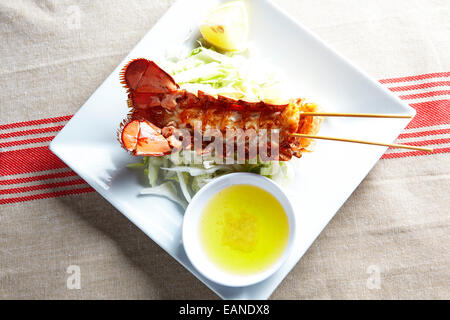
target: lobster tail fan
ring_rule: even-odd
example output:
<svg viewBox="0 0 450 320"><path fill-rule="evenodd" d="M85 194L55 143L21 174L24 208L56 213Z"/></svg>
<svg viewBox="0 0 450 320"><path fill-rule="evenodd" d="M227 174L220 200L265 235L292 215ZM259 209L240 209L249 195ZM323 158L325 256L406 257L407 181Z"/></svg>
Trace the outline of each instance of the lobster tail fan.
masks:
<svg viewBox="0 0 450 320"><path fill-rule="evenodd" d="M123 69L120 74L121 83L125 85L129 93L133 92L137 94L142 93L152 93L150 94L169 93L178 90L179 86L170 75L160 68L153 62L146 59L139 58L141 59L135 59L129 62Z"/></svg>

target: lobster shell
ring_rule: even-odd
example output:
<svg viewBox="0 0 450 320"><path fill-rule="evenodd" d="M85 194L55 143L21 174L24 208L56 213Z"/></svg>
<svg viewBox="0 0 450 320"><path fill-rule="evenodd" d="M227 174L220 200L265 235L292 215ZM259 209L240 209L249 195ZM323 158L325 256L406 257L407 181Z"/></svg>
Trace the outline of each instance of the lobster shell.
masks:
<svg viewBox="0 0 450 320"><path fill-rule="evenodd" d="M229 130L252 129L259 133L263 129L275 129L279 131L279 160L289 160L292 156L301 157L302 152L311 144L310 140L292 136L293 133L316 134L320 126L321 119L317 117L309 117L300 115L302 111L317 111L317 105L310 103L305 103L303 99L296 99L283 104L275 104L262 101L251 101L234 98L222 95L214 96L201 91L194 93L181 89L172 77L153 62L146 59L136 59L129 62L123 69L120 75L122 83L128 91L128 102L131 112L121 125L118 136L123 148L134 155L161 156L168 154L183 147L188 149L193 147L193 141L183 141L183 145L174 135L181 130L188 130L192 139L195 130L200 130L203 135L212 130L218 130L223 133ZM207 145L202 142L200 153L210 152ZM197 123L201 123L200 128L195 129ZM246 157L249 157L246 146ZM272 140L268 145L273 145Z"/></svg>

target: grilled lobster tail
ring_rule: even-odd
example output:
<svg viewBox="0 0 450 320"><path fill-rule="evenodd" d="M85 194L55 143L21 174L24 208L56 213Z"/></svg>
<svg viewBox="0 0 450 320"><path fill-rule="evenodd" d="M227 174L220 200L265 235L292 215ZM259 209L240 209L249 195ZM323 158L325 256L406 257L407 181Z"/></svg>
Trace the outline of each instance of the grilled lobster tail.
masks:
<svg viewBox="0 0 450 320"><path fill-rule="evenodd" d="M293 133L316 134L319 129L321 121L320 117L301 116L302 111L317 111L317 105L310 103L305 103L303 99L292 100L285 104L275 104L262 101L247 101L219 95L213 96L200 91L196 94L180 88L171 76L151 61L144 59L136 59L127 64L121 72L121 80L128 92L128 104L131 109L131 114L123 122L119 131L119 140L124 148L134 155L161 156L169 154L175 150L194 148L195 133L208 136L213 132L219 132L224 136L230 132L239 132L252 130L257 133L254 139L260 139L263 131L277 130L277 141L268 141L269 146L277 146L279 150L279 160L290 160L292 156L301 157L302 152L311 144L310 140L292 136ZM198 153L212 152L206 143L202 141L197 148ZM247 135L243 138L245 143L250 144L251 135ZM250 156L246 146L246 158ZM239 141L238 133L235 141Z"/></svg>

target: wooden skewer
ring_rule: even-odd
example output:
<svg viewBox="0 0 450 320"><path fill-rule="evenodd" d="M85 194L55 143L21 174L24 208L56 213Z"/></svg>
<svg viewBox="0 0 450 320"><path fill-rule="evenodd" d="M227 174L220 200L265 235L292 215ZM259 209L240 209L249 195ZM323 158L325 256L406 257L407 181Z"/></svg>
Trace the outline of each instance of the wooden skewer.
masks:
<svg viewBox="0 0 450 320"><path fill-rule="evenodd" d="M303 134L293 134L291 135L296 136L304 138L316 139L327 140L338 141L355 143L373 145L380 146L384 146L393 148L397 148L415 150L430 152L434 152L432 148L417 147L415 146L396 144L389 144L374 142L359 140L352 139L338 138L333 137L319 136Z"/></svg>
<svg viewBox="0 0 450 320"><path fill-rule="evenodd" d="M356 113L340 113L318 112L302 112L301 115L310 116L320 116L341 117L356 117L377 118L406 118L410 119L414 117L411 115L407 115L385 114L378 114Z"/></svg>

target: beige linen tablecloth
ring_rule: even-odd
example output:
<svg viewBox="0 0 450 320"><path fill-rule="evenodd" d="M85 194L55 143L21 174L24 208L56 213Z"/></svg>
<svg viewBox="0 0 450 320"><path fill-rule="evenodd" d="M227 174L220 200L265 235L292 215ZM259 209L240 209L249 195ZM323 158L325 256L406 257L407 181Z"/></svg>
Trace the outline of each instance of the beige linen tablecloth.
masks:
<svg viewBox="0 0 450 320"><path fill-rule="evenodd" d="M348 299L450 298L450 260L449 249L450 177L448 145L449 123L440 116L441 122L427 124L433 132L428 133L441 152L430 156L390 157L381 160L337 214L306 254L273 294L272 299ZM123 298L127 299L194 298L215 299L215 295L95 192L0 204L0 298L60 299ZM74 114L130 50L164 13L174 1L152 0L103 1L43 0L0 0L0 125ZM434 101L441 115L449 112L448 96L450 63L450 2L446 0L382 0L378 1L344 0L274 0L284 9L377 80L426 74L418 78L407 78L390 87L411 86L412 99ZM11 185L0 185L0 193L7 197L18 197L29 189L10 190L30 185L18 183ZM69 289L67 283L69 272L76 272L68 266L78 266L81 274L81 289ZM420 129L413 129L404 137L421 138ZM13 179L4 171L2 179ZM6 125L5 132L14 132ZM3 150L9 146L1 141Z"/></svg>

